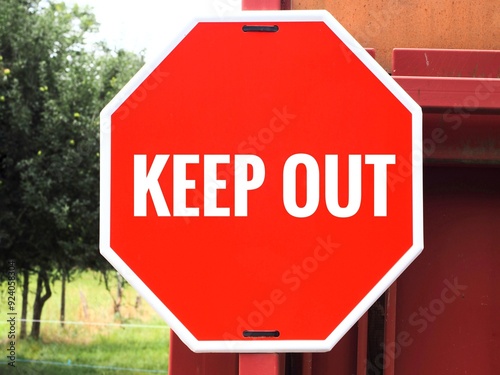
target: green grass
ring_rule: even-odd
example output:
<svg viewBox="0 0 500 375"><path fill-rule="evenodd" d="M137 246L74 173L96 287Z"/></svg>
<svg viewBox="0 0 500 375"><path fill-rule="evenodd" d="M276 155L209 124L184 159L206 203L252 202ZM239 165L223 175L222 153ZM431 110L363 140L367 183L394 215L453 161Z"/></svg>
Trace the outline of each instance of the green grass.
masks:
<svg viewBox="0 0 500 375"><path fill-rule="evenodd" d="M44 374L57 375L64 374L87 375L129 375L155 373L164 373L168 368L169 342L169 332L164 322L145 301L141 300L140 305L136 308L137 293L129 285L125 286L120 316L113 313L113 301L98 274L91 272L86 272L77 276L67 286L66 319L67 323L63 329L58 323L42 323L41 338L37 341L30 339L16 340L16 369L10 368L4 363L0 363L0 374ZM43 311L42 320L59 320L59 314L61 283L56 281L52 286L53 295L47 302ZM6 296L1 293L1 309L0 332L6 331ZM20 316L21 290L18 285L17 296L17 311ZM83 325L69 324L69 322L102 323L115 324L110 326L93 324ZM2 350L6 345L6 333L0 340ZM116 280L112 280L113 292L116 296ZM36 285L34 276L31 281L31 290ZM34 291L30 292L30 307L34 296ZM124 369L138 369L151 371L130 371ZM145 327L131 327L130 325L145 325ZM31 323L27 323L29 333ZM5 289L5 283L2 287L2 293ZM31 319L31 310L27 317ZM18 323L17 332L21 329ZM2 357L0 361L7 359Z"/></svg>

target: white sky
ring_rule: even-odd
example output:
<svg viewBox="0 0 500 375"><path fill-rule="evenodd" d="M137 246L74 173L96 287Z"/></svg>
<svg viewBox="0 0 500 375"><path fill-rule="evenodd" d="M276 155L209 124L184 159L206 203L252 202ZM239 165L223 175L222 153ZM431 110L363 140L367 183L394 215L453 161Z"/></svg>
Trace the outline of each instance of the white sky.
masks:
<svg viewBox="0 0 500 375"><path fill-rule="evenodd" d="M126 0L65 0L68 5L75 4L92 6L100 27L99 40L105 39L111 47L123 48L136 52L145 51L147 61L157 55L189 20L195 16L212 16L219 17L239 11L241 7L241 0Z"/></svg>

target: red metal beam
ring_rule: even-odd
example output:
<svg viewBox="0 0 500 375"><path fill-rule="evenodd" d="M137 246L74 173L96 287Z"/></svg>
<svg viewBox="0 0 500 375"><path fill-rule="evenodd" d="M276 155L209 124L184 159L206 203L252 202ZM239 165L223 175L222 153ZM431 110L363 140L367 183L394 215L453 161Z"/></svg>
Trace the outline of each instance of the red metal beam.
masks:
<svg viewBox="0 0 500 375"><path fill-rule="evenodd" d="M453 165L490 164L500 165L500 51L452 50L408 49L395 49L393 53L393 77L414 99L422 108L424 113L423 130L423 152L426 163Z"/></svg>
<svg viewBox="0 0 500 375"><path fill-rule="evenodd" d="M478 112L496 112L500 113L500 79L489 78L425 77L419 77L395 76L393 77L424 110L438 110L458 108L462 108L467 111Z"/></svg>
<svg viewBox="0 0 500 375"><path fill-rule="evenodd" d="M425 49L393 49L393 67L392 74L396 81L426 110L461 108L471 112L496 111L500 112L500 51L463 50Z"/></svg>
<svg viewBox="0 0 500 375"><path fill-rule="evenodd" d="M439 49L407 49L399 48L393 50L393 75L402 76L422 76L445 77L462 77L485 78L500 78L500 51L492 50L461 50Z"/></svg>

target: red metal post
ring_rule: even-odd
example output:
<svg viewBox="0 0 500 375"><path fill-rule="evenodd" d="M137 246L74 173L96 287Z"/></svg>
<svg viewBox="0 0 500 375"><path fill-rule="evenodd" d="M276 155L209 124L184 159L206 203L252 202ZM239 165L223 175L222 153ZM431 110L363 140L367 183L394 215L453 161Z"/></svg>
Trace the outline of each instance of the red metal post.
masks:
<svg viewBox="0 0 500 375"><path fill-rule="evenodd" d="M397 281L395 281L386 292L385 297L385 322L384 357L384 375L394 375L395 373L396 346L396 305L397 285Z"/></svg>
<svg viewBox="0 0 500 375"><path fill-rule="evenodd" d="M238 355L231 353L194 353L183 343L173 331L171 331L170 342L169 371L169 375L195 375L199 374L208 375L237 375L238 371Z"/></svg>
<svg viewBox="0 0 500 375"><path fill-rule="evenodd" d="M280 359L278 354L239 354L239 375L280 375Z"/></svg>
<svg viewBox="0 0 500 375"><path fill-rule="evenodd" d="M357 372L356 370L357 375L366 375L367 363L367 355L368 333L368 312L366 312L359 320L357 324L358 328L357 351Z"/></svg>
<svg viewBox="0 0 500 375"><path fill-rule="evenodd" d="M312 353L305 353L303 354L302 363L302 374L300 375L312 375L312 363L313 357Z"/></svg>

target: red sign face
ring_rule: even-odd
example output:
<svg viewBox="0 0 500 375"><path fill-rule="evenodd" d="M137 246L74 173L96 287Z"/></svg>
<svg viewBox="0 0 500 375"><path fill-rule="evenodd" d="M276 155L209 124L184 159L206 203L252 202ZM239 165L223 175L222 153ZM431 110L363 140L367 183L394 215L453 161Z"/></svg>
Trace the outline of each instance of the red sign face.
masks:
<svg viewBox="0 0 500 375"><path fill-rule="evenodd" d="M244 352L315 351L329 350L423 249L420 144L421 110L327 12L264 12L231 20L197 22L154 63L142 69L102 113L101 251L125 278L142 293L190 348L196 351Z"/></svg>

